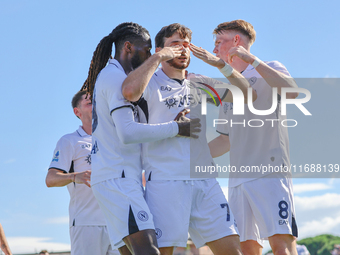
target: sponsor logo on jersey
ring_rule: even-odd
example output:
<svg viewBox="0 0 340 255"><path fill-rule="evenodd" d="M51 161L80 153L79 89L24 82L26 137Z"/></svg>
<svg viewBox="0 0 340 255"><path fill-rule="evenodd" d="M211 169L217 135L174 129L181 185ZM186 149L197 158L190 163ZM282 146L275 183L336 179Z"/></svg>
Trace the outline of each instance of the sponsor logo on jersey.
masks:
<svg viewBox="0 0 340 255"><path fill-rule="evenodd" d="M82 144L81 147L82 149L91 148L91 144Z"/></svg>
<svg viewBox="0 0 340 255"><path fill-rule="evenodd" d="M279 221L279 225L288 225L288 220L279 220L278 223Z"/></svg>
<svg viewBox="0 0 340 255"><path fill-rule="evenodd" d="M52 162L58 162L59 161L59 157L60 153L59 151L60 150L56 151L52 160Z"/></svg>
<svg viewBox="0 0 340 255"><path fill-rule="evenodd" d="M158 239L162 236L162 232L159 228L155 228L156 239L157 238Z"/></svg>
<svg viewBox="0 0 340 255"><path fill-rule="evenodd" d="M149 218L148 214L144 211L139 211L137 215L137 216L140 220L145 222L145 220L146 222Z"/></svg>
<svg viewBox="0 0 340 255"><path fill-rule="evenodd" d="M170 91L173 89L168 85L166 86L161 86L160 89L162 91Z"/></svg>

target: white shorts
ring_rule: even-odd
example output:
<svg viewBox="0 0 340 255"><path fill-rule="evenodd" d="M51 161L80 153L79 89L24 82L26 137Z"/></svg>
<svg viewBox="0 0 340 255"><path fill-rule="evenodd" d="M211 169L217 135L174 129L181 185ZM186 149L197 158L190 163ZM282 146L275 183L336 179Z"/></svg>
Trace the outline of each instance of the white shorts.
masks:
<svg viewBox="0 0 340 255"><path fill-rule="evenodd" d="M186 247L189 233L197 248L201 247L206 243L231 235L238 235L237 227L235 226L235 222L226 199L216 179L208 179L206 180L174 181L163 181L153 180L146 183L146 194L145 198L154 217L156 235L159 247L171 247L175 246L182 247Z"/></svg>
<svg viewBox="0 0 340 255"><path fill-rule="evenodd" d="M144 191L142 185L133 179L129 178L115 178L98 183L92 186L93 192L106 219L108 232L110 237L111 243L114 248L119 248L126 244L121 240L127 236L142 230L150 229L154 229L153 218L147 205L144 198Z"/></svg>
<svg viewBox="0 0 340 255"><path fill-rule="evenodd" d="M240 241L254 240L263 246L263 239L267 240L271 236L278 234L289 234L297 237L297 227L295 219L295 211L293 197L292 182L290 178L289 179L281 176L281 178L261 178L240 184L238 186L229 188L228 197L229 202L235 217L240 234Z"/></svg>
<svg viewBox="0 0 340 255"><path fill-rule="evenodd" d="M118 255L120 254L118 250L112 250L109 237L106 226L73 226L70 228L71 250L71 255L94 255L92 254L101 255Z"/></svg>

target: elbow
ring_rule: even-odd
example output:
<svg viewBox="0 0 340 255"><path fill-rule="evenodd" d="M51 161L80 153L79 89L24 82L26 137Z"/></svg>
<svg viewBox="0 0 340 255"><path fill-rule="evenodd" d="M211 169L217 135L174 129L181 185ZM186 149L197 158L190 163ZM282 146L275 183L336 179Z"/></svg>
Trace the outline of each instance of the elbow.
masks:
<svg viewBox="0 0 340 255"><path fill-rule="evenodd" d="M257 98L257 93L253 88L251 94L249 93L248 92L244 98L244 103L247 104L248 102L248 97L253 103ZM250 97L252 98L249 98Z"/></svg>
<svg viewBox="0 0 340 255"><path fill-rule="evenodd" d="M134 91L128 87L125 86L125 88L123 85L122 90L122 94L126 100L133 102L137 101L140 98L136 98Z"/></svg>
<svg viewBox="0 0 340 255"><path fill-rule="evenodd" d="M121 139L121 142L125 145L127 145L131 143L129 139L125 138Z"/></svg>
<svg viewBox="0 0 340 255"><path fill-rule="evenodd" d="M294 99L298 97L299 93L297 92L290 92L292 93L287 93L286 96L287 99Z"/></svg>
<svg viewBox="0 0 340 255"><path fill-rule="evenodd" d="M119 137L120 141L125 145L127 145L133 143L133 137L131 135L125 134L120 134Z"/></svg>
<svg viewBox="0 0 340 255"><path fill-rule="evenodd" d="M47 176L45 180L45 183L48 188L53 187L54 187L54 184L52 180Z"/></svg>
<svg viewBox="0 0 340 255"><path fill-rule="evenodd" d="M53 187L51 182L46 178L45 183L48 188Z"/></svg>

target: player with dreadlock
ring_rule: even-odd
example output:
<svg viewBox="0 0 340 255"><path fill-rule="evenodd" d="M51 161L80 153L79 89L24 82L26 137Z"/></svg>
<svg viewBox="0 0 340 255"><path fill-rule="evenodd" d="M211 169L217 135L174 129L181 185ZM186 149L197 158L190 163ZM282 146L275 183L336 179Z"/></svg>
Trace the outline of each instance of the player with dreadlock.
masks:
<svg viewBox="0 0 340 255"><path fill-rule="evenodd" d="M121 86L128 74L139 66L148 58L165 61L181 55L180 47L168 47L151 56L150 50L152 46L149 33L146 29L135 23L121 23L107 36L102 39L98 45L92 59L88 77L82 88L87 90L91 96L93 105L92 126L92 167L91 184L93 192L105 216L112 246L119 248L120 254L159 254L152 216L143 196L141 154L141 143L159 140L179 135L195 137L192 132L199 132L199 120L189 120L182 114L179 121L171 121L166 123L149 125L137 123L139 117L137 109L142 110L147 108L146 102L142 100L132 104L122 96ZM115 57L111 57L113 42L115 46Z"/></svg>

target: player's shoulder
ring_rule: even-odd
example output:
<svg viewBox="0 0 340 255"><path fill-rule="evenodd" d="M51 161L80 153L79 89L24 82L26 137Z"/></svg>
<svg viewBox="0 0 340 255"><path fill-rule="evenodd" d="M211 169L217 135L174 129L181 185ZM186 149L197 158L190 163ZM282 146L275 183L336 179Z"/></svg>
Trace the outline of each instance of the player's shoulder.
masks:
<svg viewBox="0 0 340 255"><path fill-rule="evenodd" d="M272 68L289 76L290 76L290 74L287 69L285 65L284 65L280 62L276 60L272 61L265 61L266 64Z"/></svg>
<svg viewBox="0 0 340 255"><path fill-rule="evenodd" d="M79 137L78 131L77 130L71 133L68 133L62 136L59 140L59 142L68 142L75 139L77 137Z"/></svg>
<svg viewBox="0 0 340 255"><path fill-rule="evenodd" d="M282 63L276 60L272 60L274 61L264 61L267 65L271 67L280 66L284 66Z"/></svg>
<svg viewBox="0 0 340 255"><path fill-rule="evenodd" d="M79 129L71 133L66 134L61 137L58 142L58 146L61 147L70 147L74 146L79 143L92 143L92 137L91 135L87 135L80 127Z"/></svg>
<svg viewBox="0 0 340 255"><path fill-rule="evenodd" d="M120 89L121 87L122 82L124 81L127 76L117 60L113 61L110 60L106 67L103 68L99 74L97 78L96 85L95 85L97 90L100 89Z"/></svg>

